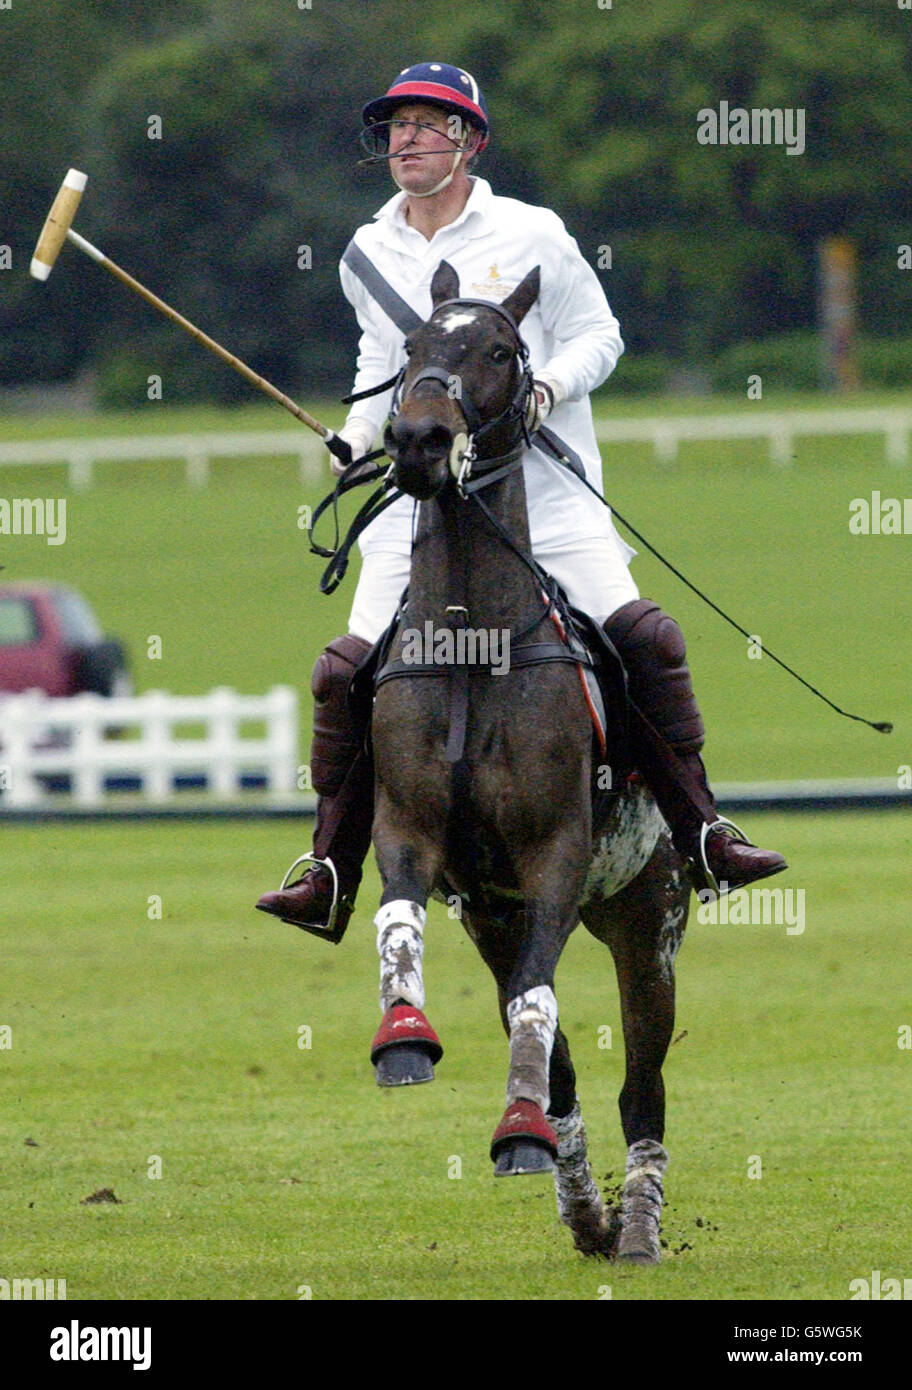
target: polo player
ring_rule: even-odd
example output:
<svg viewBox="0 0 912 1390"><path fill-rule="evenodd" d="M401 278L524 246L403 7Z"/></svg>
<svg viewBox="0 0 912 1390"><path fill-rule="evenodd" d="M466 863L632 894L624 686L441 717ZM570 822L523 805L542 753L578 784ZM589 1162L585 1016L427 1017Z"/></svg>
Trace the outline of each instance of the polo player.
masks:
<svg viewBox="0 0 912 1390"><path fill-rule="evenodd" d="M601 463L588 395L610 375L625 347L598 278L554 212L494 194L489 183L469 171L490 140L486 103L470 73L436 61L404 68L385 94L364 106L362 139L373 160L386 160L398 192L355 234L353 245L371 268L367 281L354 271L348 253L340 266L342 289L355 311L361 332L353 394L395 377L404 364L403 333L370 289L385 282L424 321L431 312L430 280L442 259L453 265L466 296L501 302L536 264L541 267L541 293L522 323L535 379L528 424L531 435L544 422L582 461L589 484L602 493ZM607 507L598 505L576 478L533 444L523 456L533 558L561 584L571 604L602 623L627 669L630 695L659 739L634 740L632 754L671 829L674 846L691 867L694 885L715 895L786 869L783 856L754 846L716 810L700 755L705 730L693 691L681 628L655 602L641 598L628 566L635 552L618 536ZM363 560L346 636L334 640L316 661L311 686L316 705L310 770L319 797L311 867L291 886L262 896L257 907L320 935L335 908L336 940L350 917L371 838L373 791L369 763L360 755L364 734L348 704L351 675L390 623L409 579L414 503L404 495L366 528L359 541ZM341 432L354 461L370 451L388 416L391 390L356 401Z"/></svg>

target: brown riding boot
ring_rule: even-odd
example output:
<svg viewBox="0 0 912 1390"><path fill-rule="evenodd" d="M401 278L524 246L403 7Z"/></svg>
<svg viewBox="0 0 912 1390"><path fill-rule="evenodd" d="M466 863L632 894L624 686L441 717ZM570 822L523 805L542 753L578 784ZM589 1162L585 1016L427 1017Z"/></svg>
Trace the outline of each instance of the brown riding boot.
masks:
<svg viewBox="0 0 912 1390"><path fill-rule="evenodd" d="M312 854L297 859L285 879L303 862L312 861L312 867L298 879L260 897L256 907L304 930L338 943L351 916L362 874L363 861L370 846L373 811L373 773L371 761L364 749L364 731L349 704L348 693L353 674L372 648L369 643L349 635L333 641L315 663L311 685L315 703L314 729L311 754L311 771L318 802Z"/></svg>
<svg viewBox="0 0 912 1390"><path fill-rule="evenodd" d="M676 850L688 861L694 886L701 895L716 896L788 868L782 855L753 846L736 826L718 813L700 754L704 741L704 724L695 700L681 628L652 601L641 599L626 604L609 618L604 627L627 668L630 697L633 703L630 724L633 759L644 776L669 827Z"/></svg>

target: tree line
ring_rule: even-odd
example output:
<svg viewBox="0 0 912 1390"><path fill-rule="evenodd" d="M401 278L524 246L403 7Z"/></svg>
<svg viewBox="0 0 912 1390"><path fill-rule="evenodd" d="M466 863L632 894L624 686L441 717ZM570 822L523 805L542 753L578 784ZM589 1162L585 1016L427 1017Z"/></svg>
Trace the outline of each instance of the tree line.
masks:
<svg viewBox="0 0 912 1390"><path fill-rule="evenodd" d="M342 392L350 383L357 327L338 286L337 261L355 227L369 218L392 191L385 169L357 167L360 107L408 63L437 56L471 69L487 95L493 138L477 169L499 192L554 207L597 269L621 324L633 370L638 356L699 365L745 344L813 328L817 310L817 244L824 235L847 235L858 247L860 321L870 338L908 334L911 271L902 269L902 247L912 241L912 13L879 0L619 0L478 2L379 0L154 0L45 0L0 11L0 186L9 269L0 270L0 384L62 380L92 366L112 399L129 401L153 370L168 378L170 399L245 399L249 388L70 247L43 288L28 278L28 260L52 198L70 164L90 175L77 225L91 241L286 390ZM732 111L764 111L765 144L732 138ZM796 130L800 110L803 149L774 138L776 130Z"/></svg>

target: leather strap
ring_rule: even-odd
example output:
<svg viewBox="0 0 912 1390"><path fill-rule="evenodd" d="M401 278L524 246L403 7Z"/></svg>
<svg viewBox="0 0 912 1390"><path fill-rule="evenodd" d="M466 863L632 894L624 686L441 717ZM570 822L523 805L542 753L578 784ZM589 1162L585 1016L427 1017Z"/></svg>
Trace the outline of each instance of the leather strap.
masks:
<svg viewBox="0 0 912 1390"><path fill-rule="evenodd" d="M510 670L522 667L559 662L592 667L591 659L580 654L575 654L564 644L540 642L524 644L510 651ZM386 663L378 673L375 679L376 686L389 679L414 675L445 676L455 668L450 664L406 662L398 659ZM488 672L491 662L468 665L463 663L459 668L468 672Z"/></svg>
<svg viewBox="0 0 912 1390"><path fill-rule="evenodd" d="M455 632L467 627L467 576L464 513L463 507L449 505L443 509L451 569L450 582L455 578L456 602L446 610L454 615L450 621ZM449 686L449 723L446 757L451 766L460 764L463 759L467 732L469 707L469 672L465 665L450 667L451 676Z"/></svg>
<svg viewBox="0 0 912 1390"><path fill-rule="evenodd" d="M369 293L401 332L406 336L420 326L423 320L392 287L352 238L342 256L342 261L362 283Z"/></svg>

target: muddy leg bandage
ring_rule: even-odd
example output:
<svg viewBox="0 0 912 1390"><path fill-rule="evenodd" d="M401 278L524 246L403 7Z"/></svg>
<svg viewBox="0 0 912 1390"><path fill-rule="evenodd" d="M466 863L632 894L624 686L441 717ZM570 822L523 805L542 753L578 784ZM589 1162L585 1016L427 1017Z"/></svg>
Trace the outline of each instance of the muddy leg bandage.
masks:
<svg viewBox="0 0 912 1390"><path fill-rule="evenodd" d="M538 986L514 998L507 1006L507 1017L510 1033L510 1069L506 1095L507 1107L519 1099L532 1100L546 1113L550 1102L549 1079L550 1060L558 1018L557 1002L553 992L549 986Z"/></svg>
<svg viewBox="0 0 912 1390"><path fill-rule="evenodd" d="M625 1179L622 1193L621 1232L617 1253L619 1257L644 1262L657 1262L660 1258L659 1226L663 1202L663 1175L668 1162L668 1155L661 1142L645 1139L635 1142L628 1150Z"/></svg>
<svg viewBox="0 0 912 1390"><path fill-rule="evenodd" d="M558 1152L554 1175L559 1220L570 1227L578 1223L581 1217L588 1216L594 1220L601 1218L603 1203L597 1186L593 1178L587 1155L587 1137L578 1099L569 1115L558 1118L548 1114L547 1118L558 1138Z"/></svg>
<svg viewBox="0 0 912 1390"><path fill-rule="evenodd" d="M422 1010L425 1000L422 967L424 945L423 934L426 918L426 911L417 904L406 900L396 900L381 907L374 920L377 931L377 945L380 958L380 1007L384 1014L398 1000L403 1000Z"/></svg>

